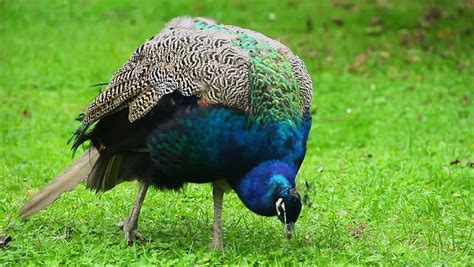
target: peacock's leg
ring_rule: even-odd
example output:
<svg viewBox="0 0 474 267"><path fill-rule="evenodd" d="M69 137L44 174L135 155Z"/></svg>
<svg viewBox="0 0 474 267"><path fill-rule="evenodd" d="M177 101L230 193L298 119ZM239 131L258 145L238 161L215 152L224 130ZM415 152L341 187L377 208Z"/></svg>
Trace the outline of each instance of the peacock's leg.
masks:
<svg viewBox="0 0 474 267"><path fill-rule="evenodd" d="M141 185L139 190L135 201L134 206L129 217L126 221L118 223L118 226L123 228L125 239L128 245L131 245L135 236L139 234L136 231L138 227L138 219L143 202L149 185L145 182L141 181Z"/></svg>
<svg viewBox="0 0 474 267"><path fill-rule="evenodd" d="M223 250L222 231L221 219L222 217L222 211L223 197L224 191L218 184L214 183L213 186L214 213L213 238L212 242L209 247L213 250Z"/></svg>

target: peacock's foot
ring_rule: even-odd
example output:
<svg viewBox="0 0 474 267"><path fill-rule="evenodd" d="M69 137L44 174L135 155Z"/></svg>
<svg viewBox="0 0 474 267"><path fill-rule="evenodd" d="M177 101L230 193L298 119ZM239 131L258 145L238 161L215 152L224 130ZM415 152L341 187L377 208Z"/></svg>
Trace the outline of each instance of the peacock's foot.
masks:
<svg viewBox="0 0 474 267"><path fill-rule="evenodd" d="M215 230L212 242L209 245L209 249L215 251L219 251L223 250L223 242L221 232L220 230L216 231Z"/></svg>
<svg viewBox="0 0 474 267"><path fill-rule="evenodd" d="M117 222L117 226L123 229L124 233L125 240L128 246L131 246L134 241L134 240L141 239L141 235L137 230L138 227L136 223L131 223L128 221L123 221L118 223Z"/></svg>
<svg viewBox="0 0 474 267"><path fill-rule="evenodd" d="M213 251L222 251L223 249L223 244L222 240L218 241L213 240L209 245L209 249Z"/></svg>
<svg viewBox="0 0 474 267"><path fill-rule="evenodd" d="M135 201L135 203L128 219L124 221L117 224L119 227L123 228L125 239L129 247L132 244L134 240L141 237L137 231L138 225L138 219L142 204L146 194L148 188L148 184L144 182L141 182L141 185Z"/></svg>

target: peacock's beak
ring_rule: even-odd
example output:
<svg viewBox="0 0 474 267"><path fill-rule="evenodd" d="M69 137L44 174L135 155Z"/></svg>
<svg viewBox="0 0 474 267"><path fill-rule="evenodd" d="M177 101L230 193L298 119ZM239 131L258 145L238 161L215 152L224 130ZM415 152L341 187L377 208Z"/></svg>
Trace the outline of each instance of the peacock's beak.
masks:
<svg viewBox="0 0 474 267"><path fill-rule="evenodd" d="M284 228L286 235L287 239L291 239L292 238L292 234L294 227L294 223L292 222L290 223L284 224Z"/></svg>

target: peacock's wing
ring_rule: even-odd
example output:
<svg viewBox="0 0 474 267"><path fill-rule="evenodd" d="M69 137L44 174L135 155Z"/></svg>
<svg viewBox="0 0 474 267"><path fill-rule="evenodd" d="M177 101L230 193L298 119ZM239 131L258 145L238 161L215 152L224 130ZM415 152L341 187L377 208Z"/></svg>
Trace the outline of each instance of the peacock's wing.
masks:
<svg viewBox="0 0 474 267"><path fill-rule="evenodd" d="M308 73L302 61L287 48L280 43L258 33L233 26L217 25L212 21L200 18L179 17L173 20L165 26L161 32L144 43L133 53L131 57L113 76L105 91L100 94L89 107L83 119L83 125L87 125L104 117L125 108L129 108L129 120L132 122L142 117L158 103L163 96L178 90L184 96L198 96L203 104L228 106L246 111L249 110L248 96L249 86L249 72L252 72L251 64L249 59L254 51L251 46L245 43L248 39L266 43L281 54L290 64L300 88L299 96L301 107L308 108L311 100L312 83ZM247 36L252 38L242 38Z"/></svg>
<svg viewBox="0 0 474 267"><path fill-rule="evenodd" d="M219 31L205 31L192 27L198 19L184 18L179 18L170 22L161 32L138 47L131 57L114 75L106 90L97 97L89 107L83 120L83 124L87 124L124 108L129 107L129 120L132 122L142 117L157 104L163 96L177 90L185 96L198 95L210 104L222 103L224 92L234 91L232 95L226 97L226 104L242 106L242 93L248 85L247 78L247 71L248 53L227 44L232 37L230 33Z"/></svg>

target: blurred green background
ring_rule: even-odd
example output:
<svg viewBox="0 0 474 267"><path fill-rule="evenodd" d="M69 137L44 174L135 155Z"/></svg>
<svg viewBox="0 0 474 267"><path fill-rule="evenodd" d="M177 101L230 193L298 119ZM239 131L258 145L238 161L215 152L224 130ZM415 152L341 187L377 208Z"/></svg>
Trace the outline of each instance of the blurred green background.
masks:
<svg viewBox="0 0 474 267"><path fill-rule="evenodd" d="M350 1L346 0L316 1L289 0L285 1L0 1L0 237L12 237L12 242L0 246L0 263L5 264L176 264L288 264L299 262L310 264L409 264L417 265L448 264L473 265L473 214L474 142L473 94L474 90L474 1L412 1L406 0ZM308 154L298 177L298 188L307 197L295 237L290 243L284 240L279 220L260 217L247 210L233 193L224 197L224 253L214 253L207 250L212 234L212 197L209 185L189 185L179 192L152 191L145 201L139 227L145 239L128 248L115 224L129 214L137 186L124 183L108 193L96 195L82 187L60 198L52 207L26 221L20 220L17 213L22 204L71 162L71 153L66 142L79 124L73 120L99 92L90 85L108 81L112 74L144 40L157 33L168 20L179 15L206 16L225 24L233 24L261 32L284 43L305 61L314 81L313 122Z"/></svg>

